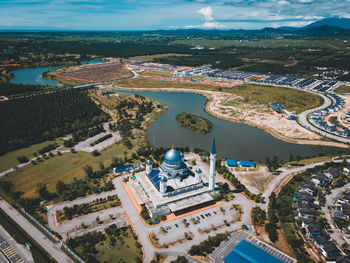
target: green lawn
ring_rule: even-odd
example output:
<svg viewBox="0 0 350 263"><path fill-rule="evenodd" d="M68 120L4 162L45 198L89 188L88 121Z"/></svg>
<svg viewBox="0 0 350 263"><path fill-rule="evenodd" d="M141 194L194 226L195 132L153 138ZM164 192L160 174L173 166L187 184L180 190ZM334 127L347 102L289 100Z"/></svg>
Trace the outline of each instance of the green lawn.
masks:
<svg viewBox="0 0 350 263"><path fill-rule="evenodd" d="M120 237L116 237L116 241L114 246L112 246L110 239L111 238L107 238L107 240L95 246L98 252L98 253L94 255L100 262L123 262L132 263L137 262L136 259L138 257L142 258L142 253L141 249L136 246L137 240L134 239L133 233L130 227L128 227L125 233L120 235ZM77 248L78 254L81 253L81 249Z"/></svg>
<svg viewBox="0 0 350 263"><path fill-rule="evenodd" d="M44 263L57 262L52 259L51 259L49 255L36 244L34 240L25 233L21 227L20 227L5 214L3 210L0 209L0 223L13 238L20 244L24 245L28 242L32 244L31 252L34 259L35 263Z"/></svg>
<svg viewBox="0 0 350 263"><path fill-rule="evenodd" d="M56 183L60 180L67 184L72 183L74 178L81 178L85 176L83 168L86 164L97 170L99 170L98 166L101 161L106 167L110 165L113 157L122 158L124 157L124 151L131 152L123 144L119 143L120 144L115 144L101 151L101 155L95 157L90 153L84 152L70 153L66 153L61 156L56 156L35 165L30 164L10 174L6 178L15 185L15 190L24 192L23 198L38 197L36 190L39 183L46 184L47 188L50 192L55 191Z"/></svg>
<svg viewBox="0 0 350 263"><path fill-rule="evenodd" d="M37 144L21 149L6 153L5 155L0 156L0 170L1 172L9 169L19 164L17 157L22 155L26 156L29 160L33 158L34 158L33 153L38 151L40 149L50 144L57 143L61 145L63 143L61 139L57 139L52 141L47 141Z"/></svg>

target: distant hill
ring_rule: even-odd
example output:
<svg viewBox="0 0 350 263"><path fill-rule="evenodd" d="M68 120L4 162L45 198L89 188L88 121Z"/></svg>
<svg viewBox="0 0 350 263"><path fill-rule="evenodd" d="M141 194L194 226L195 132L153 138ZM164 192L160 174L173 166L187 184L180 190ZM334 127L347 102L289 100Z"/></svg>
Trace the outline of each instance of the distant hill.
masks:
<svg viewBox="0 0 350 263"><path fill-rule="evenodd" d="M317 21L306 26L304 28L318 27L323 26L337 27L345 29L350 29L350 19L348 18L330 17L332 18L327 18Z"/></svg>
<svg viewBox="0 0 350 263"><path fill-rule="evenodd" d="M292 31L301 31L306 29L315 28L327 27L327 26L334 29L337 28L346 29L350 29L350 19L348 18L330 17L332 18L326 18L312 23L306 26L302 27L281 27L277 29Z"/></svg>

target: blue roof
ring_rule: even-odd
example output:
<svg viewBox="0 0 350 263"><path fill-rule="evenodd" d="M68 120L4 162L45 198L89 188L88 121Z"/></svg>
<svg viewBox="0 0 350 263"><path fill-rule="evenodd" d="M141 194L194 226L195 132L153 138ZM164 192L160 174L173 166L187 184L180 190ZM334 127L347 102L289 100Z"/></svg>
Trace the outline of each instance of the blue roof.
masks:
<svg viewBox="0 0 350 263"><path fill-rule="evenodd" d="M246 167L255 167L255 162L253 161L248 161L240 160L239 162L241 166Z"/></svg>
<svg viewBox="0 0 350 263"><path fill-rule="evenodd" d="M115 173L131 170L133 167L133 165L123 165L125 166L116 167L114 168L114 172L117 172Z"/></svg>
<svg viewBox="0 0 350 263"><path fill-rule="evenodd" d="M148 160L147 163L148 165L152 164L151 160Z"/></svg>
<svg viewBox="0 0 350 263"><path fill-rule="evenodd" d="M224 262L227 263L281 263L283 262L264 251L245 240L242 240L230 253L229 255L225 257Z"/></svg>
<svg viewBox="0 0 350 263"><path fill-rule="evenodd" d="M197 173L201 173L203 171L199 168L197 168L196 171Z"/></svg>
<svg viewBox="0 0 350 263"><path fill-rule="evenodd" d="M160 180L159 176L160 170L154 170L150 172L151 173L147 175L158 190L160 189Z"/></svg>
<svg viewBox="0 0 350 263"><path fill-rule="evenodd" d="M172 149L168 151L167 151L164 158L165 163L173 165L174 164L180 164L181 162L181 155L178 150Z"/></svg>
<svg viewBox="0 0 350 263"><path fill-rule="evenodd" d="M213 138L211 152L212 154L216 154L216 147L215 142L215 138Z"/></svg>
<svg viewBox="0 0 350 263"><path fill-rule="evenodd" d="M227 165L233 167L237 167L238 165L236 160L231 159L227 159L226 162Z"/></svg>

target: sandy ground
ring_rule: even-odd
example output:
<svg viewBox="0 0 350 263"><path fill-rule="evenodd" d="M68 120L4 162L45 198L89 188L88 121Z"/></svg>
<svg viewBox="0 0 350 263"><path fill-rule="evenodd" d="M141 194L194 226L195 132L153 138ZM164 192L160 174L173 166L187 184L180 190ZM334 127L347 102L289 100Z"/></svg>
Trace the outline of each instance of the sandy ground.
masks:
<svg viewBox="0 0 350 263"><path fill-rule="evenodd" d="M265 105L259 104L258 103L252 104L244 103L243 98L229 93L214 91L193 89L181 88L162 88L161 91L166 91L170 92L174 91L181 92L190 92L200 94L204 96L209 100L204 109L211 115L218 118L247 124L262 129L278 139L288 142L298 144L319 145L348 148L345 144L336 142L327 141L323 141L321 136L306 129L301 126L295 121L289 120L281 115L273 112ZM161 89L155 88L137 88L123 87L116 84L110 84L108 85L99 85L101 89L133 90L146 91L158 91Z"/></svg>
<svg viewBox="0 0 350 263"><path fill-rule="evenodd" d="M268 171L267 167L259 166L261 167L259 167L253 171L233 171L234 175L247 187L249 191L255 194L263 193L269 184L274 178L275 176L271 173Z"/></svg>

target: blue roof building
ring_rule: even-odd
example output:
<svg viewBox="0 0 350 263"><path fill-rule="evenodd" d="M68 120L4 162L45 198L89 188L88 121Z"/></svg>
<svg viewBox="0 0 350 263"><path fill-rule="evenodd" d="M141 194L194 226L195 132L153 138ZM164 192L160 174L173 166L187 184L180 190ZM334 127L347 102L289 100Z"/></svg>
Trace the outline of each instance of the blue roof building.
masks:
<svg viewBox="0 0 350 263"><path fill-rule="evenodd" d="M227 159L226 161L226 165L230 167L237 167L238 165L237 161L232 159Z"/></svg>
<svg viewBox="0 0 350 263"><path fill-rule="evenodd" d="M224 262L227 263L281 263L283 262L273 256L264 251L245 240L243 240L225 257Z"/></svg>
<svg viewBox="0 0 350 263"><path fill-rule="evenodd" d="M241 167L254 167L254 168L256 167L256 163L253 161L248 161L240 160L239 163Z"/></svg>

